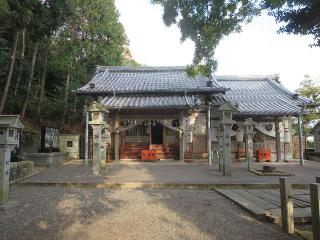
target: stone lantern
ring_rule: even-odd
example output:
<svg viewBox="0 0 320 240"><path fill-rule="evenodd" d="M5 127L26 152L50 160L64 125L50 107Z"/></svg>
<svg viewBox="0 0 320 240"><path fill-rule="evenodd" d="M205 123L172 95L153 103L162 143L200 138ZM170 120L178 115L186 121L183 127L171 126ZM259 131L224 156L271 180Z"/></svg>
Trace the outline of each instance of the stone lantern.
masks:
<svg viewBox="0 0 320 240"><path fill-rule="evenodd" d="M90 115L91 120L87 123L92 126L93 132L93 153L92 168L92 172L94 176L100 175L102 170L104 170L105 166L105 159L102 159L101 154L104 150L105 146L102 146L102 131L107 125L106 121L107 121L106 117L109 112L104 106L95 102L93 102L91 106L87 109Z"/></svg>
<svg viewBox="0 0 320 240"><path fill-rule="evenodd" d="M238 108L234 105L229 102L227 102L219 107L219 111L221 112L221 116L220 125L222 129L223 133L222 134L223 154L223 175L226 176L231 176L231 131L232 125L236 123L234 122L236 121L232 120L233 113L238 112Z"/></svg>
<svg viewBox="0 0 320 240"><path fill-rule="evenodd" d="M254 126L257 124L250 118L249 118L245 120L243 124L245 128L246 139L245 148L246 159L248 168L249 171L252 167L253 159L253 142L254 130Z"/></svg>
<svg viewBox="0 0 320 240"><path fill-rule="evenodd" d="M8 200L9 183L10 167L11 152L14 148L14 147L19 145L19 136L18 129L22 128L23 126L19 119L19 115L0 115L0 207L4 207Z"/></svg>

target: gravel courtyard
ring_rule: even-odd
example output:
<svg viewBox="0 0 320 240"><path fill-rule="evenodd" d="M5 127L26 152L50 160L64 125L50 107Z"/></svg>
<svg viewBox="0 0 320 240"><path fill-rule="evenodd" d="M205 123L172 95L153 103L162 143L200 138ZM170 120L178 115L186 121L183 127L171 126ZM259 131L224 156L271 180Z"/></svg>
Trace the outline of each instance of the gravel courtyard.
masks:
<svg viewBox="0 0 320 240"><path fill-rule="evenodd" d="M17 207L11 209L7 212L0 212L0 239L10 240L19 239L66 239L70 240L113 239L150 239L155 240L172 239L212 239L216 240L223 239L235 240L240 239L248 240L253 239L265 240L274 239L301 239L297 237L284 234L278 226L253 219L248 214L214 191L194 190L121 190L78 188L36 187L17 186L11 188L10 199L18 202Z"/></svg>

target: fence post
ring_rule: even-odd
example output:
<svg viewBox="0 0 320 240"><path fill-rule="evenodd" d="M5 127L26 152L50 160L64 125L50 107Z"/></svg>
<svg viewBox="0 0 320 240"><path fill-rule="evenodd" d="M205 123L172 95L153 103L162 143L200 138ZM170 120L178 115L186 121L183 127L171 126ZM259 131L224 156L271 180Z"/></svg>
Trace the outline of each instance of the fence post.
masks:
<svg viewBox="0 0 320 240"><path fill-rule="evenodd" d="M291 188L292 190L291 182L290 184L287 177L281 177L280 180L280 192L281 208L282 228L285 232L290 233L294 233L294 226L293 207L293 202L291 196Z"/></svg>
<svg viewBox="0 0 320 240"><path fill-rule="evenodd" d="M319 240L320 238L320 184L318 183L312 183L314 184L310 184L310 190L311 206L312 224L313 240Z"/></svg>

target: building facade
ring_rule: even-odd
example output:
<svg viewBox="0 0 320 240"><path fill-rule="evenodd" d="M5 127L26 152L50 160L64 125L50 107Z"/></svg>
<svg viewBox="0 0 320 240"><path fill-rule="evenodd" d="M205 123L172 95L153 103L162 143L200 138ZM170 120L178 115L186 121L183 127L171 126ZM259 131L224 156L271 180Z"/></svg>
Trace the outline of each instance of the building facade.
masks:
<svg viewBox="0 0 320 240"><path fill-rule="evenodd" d="M246 77L230 76L214 76L210 77L198 76L193 78L188 75L185 67L98 67L94 76L87 84L77 90L77 94L92 96L109 111L108 122L111 127L111 143L106 147L109 149L108 160L132 159L141 159L142 150L154 150L158 159L175 159L179 160L194 159L206 159L210 162L219 155L219 146L223 142L224 149L227 145L225 137L230 137L230 143L231 158L237 161L245 159L245 144L246 134L244 124L245 119L251 118L254 122L255 133L253 139L253 154L262 149L270 150L272 161L288 160L292 158L293 146L291 135L291 117L301 117L304 105L312 102L289 91L283 87L276 76L250 76ZM229 113L233 121L224 122L223 116L228 117ZM226 131L226 125L229 129L227 135L221 132ZM223 108L226 104L230 104L230 108Z"/></svg>

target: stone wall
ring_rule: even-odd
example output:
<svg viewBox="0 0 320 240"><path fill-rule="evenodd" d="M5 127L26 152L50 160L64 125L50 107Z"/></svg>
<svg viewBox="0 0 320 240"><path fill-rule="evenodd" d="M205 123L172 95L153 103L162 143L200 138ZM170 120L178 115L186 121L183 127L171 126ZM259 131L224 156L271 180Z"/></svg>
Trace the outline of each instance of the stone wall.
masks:
<svg viewBox="0 0 320 240"><path fill-rule="evenodd" d="M24 156L27 160L32 161L33 161L35 166L39 166L52 168L61 166L65 162L67 155L66 153L57 152L53 152L51 153L28 153L24 154Z"/></svg>

